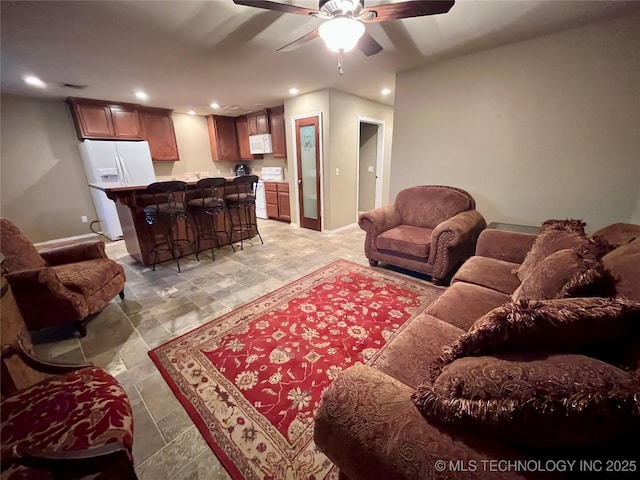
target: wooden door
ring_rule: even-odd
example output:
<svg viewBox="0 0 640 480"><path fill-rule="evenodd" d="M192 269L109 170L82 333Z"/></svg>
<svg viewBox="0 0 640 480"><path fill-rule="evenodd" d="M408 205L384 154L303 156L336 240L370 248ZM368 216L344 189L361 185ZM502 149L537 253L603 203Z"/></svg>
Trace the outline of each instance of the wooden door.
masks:
<svg viewBox="0 0 640 480"><path fill-rule="evenodd" d="M72 103L71 108L78 131L78 135L80 139L86 138L93 139L113 139L115 135L110 108L108 106L96 104L86 104Z"/></svg>
<svg viewBox="0 0 640 480"><path fill-rule="evenodd" d="M148 141L153 161L178 161L179 157L174 126L171 116L171 110L145 110L140 110L140 117L145 139Z"/></svg>
<svg viewBox="0 0 640 480"><path fill-rule="evenodd" d="M286 144L285 129L284 106L282 105L269 109L269 115L270 129L272 137L272 154L274 158L286 158Z"/></svg>
<svg viewBox="0 0 640 480"><path fill-rule="evenodd" d="M119 106L110 106L109 108L111 113L114 129L114 134L117 139L143 139L141 126L138 113L136 109Z"/></svg>
<svg viewBox="0 0 640 480"><path fill-rule="evenodd" d="M322 225L321 221L320 158L319 117L315 116L296 120L295 125L297 168L298 198L298 206L300 214L300 227L321 231Z"/></svg>

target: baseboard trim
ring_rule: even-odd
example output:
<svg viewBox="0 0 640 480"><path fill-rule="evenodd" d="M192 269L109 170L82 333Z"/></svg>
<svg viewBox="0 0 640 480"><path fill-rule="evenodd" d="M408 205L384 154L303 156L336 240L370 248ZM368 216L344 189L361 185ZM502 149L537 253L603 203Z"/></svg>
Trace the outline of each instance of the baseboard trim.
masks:
<svg viewBox="0 0 640 480"><path fill-rule="evenodd" d="M323 230L322 234L323 233L328 234L333 234L338 233L351 228L358 225L357 223L352 223L336 229L332 230Z"/></svg>
<svg viewBox="0 0 640 480"><path fill-rule="evenodd" d="M55 244L59 244L72 243L77 241L82 240L93 238L99 239L100 235L93 233L88 233L90 234L85 234L74 236L49 240L47 241L34 243L34 247L49 246Z"/></svg>

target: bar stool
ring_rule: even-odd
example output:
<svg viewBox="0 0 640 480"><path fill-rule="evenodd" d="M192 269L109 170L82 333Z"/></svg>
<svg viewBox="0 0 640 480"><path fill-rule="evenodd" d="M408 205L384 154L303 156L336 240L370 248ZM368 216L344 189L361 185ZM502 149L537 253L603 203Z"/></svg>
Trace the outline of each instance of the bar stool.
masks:
<svg viewBox="0 0 640 480"><path fill-rule="evenodd" d="M155 243L152 250L154 254L153 271L155 270L159 254L165 252L170 252L177 265L178 272L181 272L177 252L181 255L186 247L194 245L189 238L186 216L185 202L187 183L180 181L165 181L150 184L145 191L152 196L153 203L144 207L145 221L150 225L160 225L164 227L163 238ZM178 222L181 218L185 221L185 232L186 238L179 238Z"/></svg>
<svg viewBox="0 0 640 480"><path fill-rule="evenodd" d="M197 181L195 188L198 193L198 197L187 202L187 209L189 213L189 218L193 220L197 230L196 245L196 259L199 260L199 254L201 250L201 240L211 240L211 246L212 260L215 259L213 247L214 240L218 249L221 245L220 238L221 234L230 238L230 234L227 228L227 215L228 213L224 199L224 191L226 183L226 178L205 178ZM218 228L217 216L222 214L222 221L223 229ZM235 249L231 243L231 247Z"/></svg>
<svg viewBox="0 0 640 480"><path fill-rule="evenodd" d="M231 234L238 231L240 235L241 250L243 250L243 243L244 235L254 229L259 237L262 244L264 243L257 226L257 222L255 219L255 207L256 197L255 193L259 177L255 175L244 175L235 177L231 182L231 186L235 187L236 191L230 194L226 194L224 198L228 209L236 212L236 216L230 214L231 220Z"/></svg>

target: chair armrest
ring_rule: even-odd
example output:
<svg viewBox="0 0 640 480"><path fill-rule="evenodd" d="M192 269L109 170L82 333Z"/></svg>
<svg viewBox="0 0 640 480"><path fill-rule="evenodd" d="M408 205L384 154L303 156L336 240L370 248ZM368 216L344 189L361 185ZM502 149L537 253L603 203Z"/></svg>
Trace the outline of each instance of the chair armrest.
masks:
<svg viewBox="0 0 640 480"><path fill-rule="evenodd" d="M392 204L363 213L359 216L358 223L363 230L376 236L399 225L401 221L400 215L395 205Z"/></svg>
<svg viewBox="0 0 640 480"><path fill-rule="evenodd" d="M460 433L453 436L429 423L421 414L411 399L412 388L377 370L361 364L357 364L342 372L325 391L315 419L314 439L317 445L340 469L350 480L380 479L395 480L445 478L434 466L437 460L452 461L478 459L501 458L512 458L518 455L507 448L501 448L490 440ZM519 475L497 473L495 478L513 478ZM455 478L477 478L474 474Z"/></svg>
<svg viewBox="0 0 640 480"><path fill-rule="evenodd" d="M84 476L115 468L118 465L129 465L128 472L121 468L119 478L136 478L132 475L133 469L129 452L121 441L111 443L83 450L71 450L55 452L25 448L14 446L8 449L2 449L2 466L3 470L13 464L20 464L35 469L58 473L67 478L72 478Z"/></svg>
<svg viewBox="0 0 640 480"><path fill-rule="evenodd" d="M530 250L538 235L492 229L486 229L480 235L477 242L475 255L521 264Z"/></svg>
<svg viewBox="0 0 640 480"><path fill-rule="evenodd" d="M33 356L27 351L19 340L11 344L6 344L2 346L0 355L2 359L8 358L14 355L16 355L28 366L33 369L47 374L58 375L69 373L81 369L93 366L92 364L68 364L48 362L37 358Z"/></svg>
<svg viewBox="0 0 640 480"><path fill-rule="evenodd" d="M475 245L480 234L486 227L486 221L478 211L474 210L469 210L464 212L459 213L437 225L432 234L432 244L435 244L443 234L448 233L453 235L451 239L448 243L449 248L462 244L471 243Z"/></svg>
<svg viewBox="0 0 640 480"><path fill-rule="evenodd" d="M108 258L105 252L105 244L101 241L94 241L57 247L40 251L40 255L51 265L59 265L84 261L94 259Z"/></svg>

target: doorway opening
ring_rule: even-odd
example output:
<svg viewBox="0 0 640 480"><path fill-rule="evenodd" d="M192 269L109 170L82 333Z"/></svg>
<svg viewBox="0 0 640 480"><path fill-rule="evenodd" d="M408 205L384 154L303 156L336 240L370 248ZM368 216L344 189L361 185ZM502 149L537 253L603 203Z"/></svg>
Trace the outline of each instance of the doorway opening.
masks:
<svg viewBox="0 0 640 480"><path fill-rule="evenodd" d="M384 145L384 121L363 117L358 117L358 144L357 167L357 206L356 219L362 213L381 206L382 196L382 176Z"/></svg>

